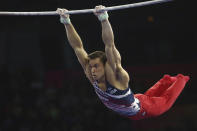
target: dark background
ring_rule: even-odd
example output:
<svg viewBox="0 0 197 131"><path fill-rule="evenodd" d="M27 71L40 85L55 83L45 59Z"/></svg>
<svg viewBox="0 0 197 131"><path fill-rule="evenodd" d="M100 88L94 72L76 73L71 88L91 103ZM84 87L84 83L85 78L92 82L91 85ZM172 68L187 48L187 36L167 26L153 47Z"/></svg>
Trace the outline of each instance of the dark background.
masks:
<svg viewBox="0 0 197 131"><path fill-rule="evenodd" d="M176 130L185 131L197 129L197 107L196 102L197 98L196 94L197 80L197 40L196 13L194 5L189 1L177 1L172 2L109 12L109 19L112 25L115 37L115 43L122 56L122 65L129 72L131 79L130 86L134 93L142 93L149 88L165 74L176 75L180 73L191 77L184 90L171 109L167 112L159 117L146 120L134 121L121 117L106 108L97 97L94 92L93 88L84 75L75 55L67 40L64 27L59 21L59 16L0 16L0 131L42 131L46 130L53 131L98 131L102 130L125 131L129 131L133 130L140 131L155 131ZM70 1L66 0L35 0L31 1L27 0L2 0L0 6L0 11L53 11L58 8L66 8L71 10L93 8L97 5L113 6L138 2L143 0L74 0ZM93 14L82 14L80 15L72 15L71 19L83 41L84 47L88 53L97 50L103 50L104 48L101 37L101 27L99 22Z"/></svg>

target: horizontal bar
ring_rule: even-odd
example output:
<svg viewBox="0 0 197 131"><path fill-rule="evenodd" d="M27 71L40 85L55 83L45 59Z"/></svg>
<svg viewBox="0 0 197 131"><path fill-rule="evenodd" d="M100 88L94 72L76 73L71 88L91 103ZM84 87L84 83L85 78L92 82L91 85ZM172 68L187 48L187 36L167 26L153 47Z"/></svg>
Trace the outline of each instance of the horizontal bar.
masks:
<svg viewBox="0 0 197 131"><path fill-rule="evenodd" d="M161 3L172 1L173 0L152 0L150 1L140 2L136 3L123 5L108 7L107 7L102 11L108 11L117 10L129 8L138 7L149 5ZM60 15L55 11L50 11L34 12L15 12L3 11L5 12L0 12L0 15L22 15L26 16L33 15ZM72 10L68 11L68 14L78 14L89 13L93 13L94 9L84 9L80 10Z"/></svg>

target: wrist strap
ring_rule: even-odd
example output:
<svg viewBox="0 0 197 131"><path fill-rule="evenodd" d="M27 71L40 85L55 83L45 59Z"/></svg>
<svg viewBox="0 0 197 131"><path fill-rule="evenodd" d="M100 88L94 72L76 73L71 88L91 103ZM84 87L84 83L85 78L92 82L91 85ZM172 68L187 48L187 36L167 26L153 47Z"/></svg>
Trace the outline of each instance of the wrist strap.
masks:
<svg viewBox="0 0 197 131"><path fill-rule="evenodd" d="M60 22L63 24L71 24L71 22L70 18L66 18L60 17Z"/></svg>
<svg viewBox="0 0 197 131"><path fill-rule="evenodd" d="M99 15L98 14L98 19L101 21L107 20L109 17L108 13L107 12L106 10L105 12L104 12Z"/></svg>

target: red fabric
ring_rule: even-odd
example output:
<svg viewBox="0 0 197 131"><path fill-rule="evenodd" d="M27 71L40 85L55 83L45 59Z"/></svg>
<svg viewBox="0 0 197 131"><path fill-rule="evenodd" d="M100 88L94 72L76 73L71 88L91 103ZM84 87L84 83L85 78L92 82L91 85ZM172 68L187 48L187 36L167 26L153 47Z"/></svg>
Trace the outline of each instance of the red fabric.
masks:
<svg viewBox="0 0 197 131"><path fill-rule="evenodd" d="M180 94L185 86L185 85L189 79L189 76L185 76L181 74L176 75L178 76L173 77L168 75L164 75L164 77L160 80L153 86L149 89L143 94L135 94L134 96L139 99L141 105L141 109L139 113L138 111L138 114L134 116L130 116L129 118L133 120L138 120L146 118L158 116L169 110Z"/></svg>

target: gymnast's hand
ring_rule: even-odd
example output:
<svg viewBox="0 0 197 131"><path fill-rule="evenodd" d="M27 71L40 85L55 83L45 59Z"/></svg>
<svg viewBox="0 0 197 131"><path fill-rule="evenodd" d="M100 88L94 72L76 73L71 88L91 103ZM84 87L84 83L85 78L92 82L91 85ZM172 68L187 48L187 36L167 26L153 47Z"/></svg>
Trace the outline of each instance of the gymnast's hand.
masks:
<svg viewBox="0 0 197 131"><path fill-rule="evenodd" d="M60 22L63 24L70 24L71 23L69 13L68 15L68 10L67 9L63 9L57 8L56 12L60 15Z"/></svg>
<svg viewBox="0 0 197 131"><path fill-rule="evenodd" d="M94 12L94 13L98 18L100 21L104 21L108 19L109 16L108 15L107 11L102 10L105 9L105 6L99 5L100 6L96 6Z"/></svg>

